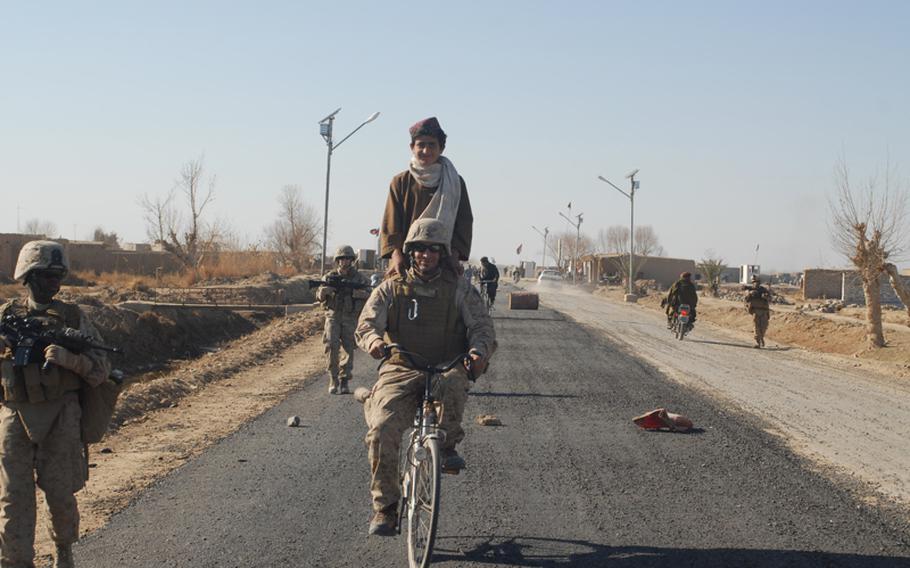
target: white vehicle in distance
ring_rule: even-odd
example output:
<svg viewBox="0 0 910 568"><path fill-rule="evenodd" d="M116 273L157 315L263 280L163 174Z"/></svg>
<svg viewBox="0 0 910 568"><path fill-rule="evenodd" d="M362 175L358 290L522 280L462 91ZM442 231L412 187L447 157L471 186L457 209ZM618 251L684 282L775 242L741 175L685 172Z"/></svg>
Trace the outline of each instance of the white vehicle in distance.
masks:
<svg viewBox="0 0 910 568"><path fill-rule="evenodd" d="M539 285L551 285L560 283L564 280L561 275L558 271L554 270L543 270L539 275L537 281Z"/></svg>

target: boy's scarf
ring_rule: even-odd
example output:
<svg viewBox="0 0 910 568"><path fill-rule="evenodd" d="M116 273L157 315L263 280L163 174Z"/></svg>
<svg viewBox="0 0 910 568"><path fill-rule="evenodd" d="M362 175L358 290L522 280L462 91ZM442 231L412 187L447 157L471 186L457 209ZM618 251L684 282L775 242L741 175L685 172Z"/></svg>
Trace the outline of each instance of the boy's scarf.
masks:
<svg viewBox="0 0 910 568"><path fill-rule="evenodd" d="M427 167L420 166L416 159L412 157L409 169L411 173L424 188L437 188L428 205L418 218L434 218L444 223L448 231L448 244L451 251L451 239L454 232L454 226L460 202L461 186L459 174L450 160L444 156L440 156L437 162Z"/></svg>

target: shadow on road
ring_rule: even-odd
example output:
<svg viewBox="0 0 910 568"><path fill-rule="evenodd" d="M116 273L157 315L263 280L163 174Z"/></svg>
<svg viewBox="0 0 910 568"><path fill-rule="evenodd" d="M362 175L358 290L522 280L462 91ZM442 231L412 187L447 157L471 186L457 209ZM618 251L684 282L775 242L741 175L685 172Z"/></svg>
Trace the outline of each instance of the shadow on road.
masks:
<svg viewBox="0 0 910 568"><path fill-rule="evenodd" d="M910 558L810 551L751 549L691 549L636 546L609 546L581 540L550 539L531 537L495 537L479 539L463 536L459 537L438 537L432 564L448 561L460 564L466 562L504 566L537 567L588 567L639 568L677 566L696 566L700 568L742 566L783 567L787 566L810 567L844 567L893 568L910 567ZM446 543L454 544L456 540L474 542L469 546L460 546L458 550L445 550Z"/></svg>
<svg viewBox="0 0 910 568"><path fill-rule="evenodd" d="M559 394L529 393L490 392L469 392L468 395L474 397L504 397L508 398L515 397L553 398L565 399L570 398L579 398L579 395Z"/></svg>
<svg viewBox="0 0 910 568"><path fill-rule="evenodd" d="M709 340L689 339L688 341L695 343L708 344L742 348L755 349L754 344L735 343L716 341ZM778 347L767 347L761 350L768 351L790 351L791 347L776 346Z"/></svg>
<svg viewBox="0 0 910 568"><path fill-rule="evenodd" d="M707 340L691 339L691 338L687 340L692 343L708 344L750 349L754 349L753 344L738 343L734 343L718 341Z"/></svg>

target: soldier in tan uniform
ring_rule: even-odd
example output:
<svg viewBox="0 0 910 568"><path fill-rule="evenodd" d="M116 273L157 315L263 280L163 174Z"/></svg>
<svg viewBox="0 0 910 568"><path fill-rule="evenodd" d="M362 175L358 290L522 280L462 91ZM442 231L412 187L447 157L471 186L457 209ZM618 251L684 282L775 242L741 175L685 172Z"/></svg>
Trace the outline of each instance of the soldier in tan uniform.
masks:
<svg viewBox="0 0 910 568"><path fill-rule="evenodd" d="M338 248L334 258L335 268L326 274L326 279L340 278L352 284L365 286L363 288L320 286L316 294L317 300L322 303L326 311L324 334L323 338L327 356L327 370L329 374L329 394L350 394L349 382L352 376L353 358L355 346L354 333L357 321L366 299L369 295L369 282L353 265L356 258L352 247L345 245Z"/></svg>
<svg viewBox="0 0 910 568"><path fill-rule="evenodd" d="M0 372L3 400L0 406L0 568L33 568L36 516L36 483L44 491L50 518L49 533L56 546L55 567L73 567L72 544L79 536L79 515L75 493L83 487L88 477L87 447L81 440L79 390L85 384L97 386L107 379L111 369L103 353L94 350L78 355L56 344L46 347L43 354L48 365L45 371L40 362L15 367L9 338L0 337ZM24 245L19 255L14 277L28 288L28 298L9 302L0 307L0 317L11 315L36 318L49 328L73 327L101 341L97 331L77 305L54 300L68 269L62 245L51 241L32 241Z"/></svg>
<svg viewBox="0 0 910 568"><path fill-rule="evenodd" d="M765 346L764 337L768 329L770 317L770 291L761 284L760 278L757 275L752 277L752 286L746 288L748 292L745 298L748 311L753 317L755 348L761 348Z"/></svg>
<svg viewBox="0 0 910 568"><path fill-rule="evenodd" d="M358 346L375 358L382 358L386 344L397 343L407 350L421 355L428 365L446 364L461 353L468 353L473 362L472 371L475 376L482 373L495 347L495 334L492 321L476 289L451 271L440 269L449 250L446 229L440 221L433 219L419 219L411 227L403 249L410 257L410 267L404 276L389 278L373 291L362 313L356 332ZM368 533L385 536L394 534L397 521L397 504L400 498L398 470L398 454L403 432L409 427L422 396L424 381L424 372L414 370L407 358L394 354L381 368L378 379L371 391L363 394L364 410L368 431L365 439L371 468L371 492L374 510ZM468 369L456 366L434 388L434 396L443 403L442 427L447 434L443 448L443 468L458 471L464 467L464 461L455 450L455 445L465 438L461 423L469 385Z"/></svg>

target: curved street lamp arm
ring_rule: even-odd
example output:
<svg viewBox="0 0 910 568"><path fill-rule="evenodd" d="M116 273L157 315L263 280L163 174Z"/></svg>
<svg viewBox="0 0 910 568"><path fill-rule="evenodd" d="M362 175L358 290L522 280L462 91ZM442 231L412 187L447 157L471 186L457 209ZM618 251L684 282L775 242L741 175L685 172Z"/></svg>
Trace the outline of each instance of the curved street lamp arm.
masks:
<svg viewBox="0 0 910 568"><path fill-rule="evenodd" d="M598 179L608 184L628 198L632 199L631 195L627 193L608 180L602 176L598 176Z"/></svg>
<svg viewBox="0 0 910 568"><path fill-rule="evenodd" d="M333 151L345 141L352 136L364 126L377 118L380 112L376 112L363 122L356 128L341 140L337 143L332 146Z"/></svg>

